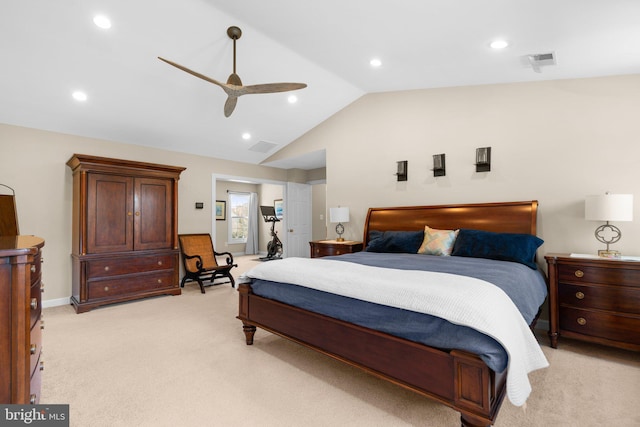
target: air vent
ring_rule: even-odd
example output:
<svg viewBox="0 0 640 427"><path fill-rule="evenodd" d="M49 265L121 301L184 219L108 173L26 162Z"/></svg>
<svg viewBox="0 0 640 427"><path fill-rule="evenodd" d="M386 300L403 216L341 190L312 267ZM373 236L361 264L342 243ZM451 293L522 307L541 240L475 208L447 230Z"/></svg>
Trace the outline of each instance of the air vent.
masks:
<svg viewBox="0 0 640 427"><path fill-rule="evenodd" d="M540 73L541 71L540 67L554 65L556 65L556 61L554 52L549 52L551 53L547 53L528 55L528 60L534 71Z"/></svg>
<svg viewBox="0 0 640 427"><path fill-rule="evenodd" d="M248 149L251 151L263 153L266 153L270 151L278 145L278 144L273 143L265 141L260 141Z"/></svg>

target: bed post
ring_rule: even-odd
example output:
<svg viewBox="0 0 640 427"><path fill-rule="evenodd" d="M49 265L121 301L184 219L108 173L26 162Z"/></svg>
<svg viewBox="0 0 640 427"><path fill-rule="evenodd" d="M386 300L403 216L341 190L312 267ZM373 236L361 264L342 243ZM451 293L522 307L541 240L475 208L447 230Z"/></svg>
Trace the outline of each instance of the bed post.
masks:
<svg viewBox="0 0 640 427"><path fill-rule="evenodd" d="M257 327L248 323L249 307L249 294L251 294L251 288L249 284L245 283L241 283L238 288L239 296L239 315L236 317L243 322L243 331L245 335L246 343L248 345L252 345L254 336Z"/></svg>

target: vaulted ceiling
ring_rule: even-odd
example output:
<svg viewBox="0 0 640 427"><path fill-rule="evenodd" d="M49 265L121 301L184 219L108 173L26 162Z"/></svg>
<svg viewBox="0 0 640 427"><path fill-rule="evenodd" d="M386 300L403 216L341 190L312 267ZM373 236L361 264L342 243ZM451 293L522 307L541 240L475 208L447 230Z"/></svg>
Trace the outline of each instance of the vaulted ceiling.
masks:
<svg viewBox="0 0 640 427"><path fill-rule="evenodd" d="M60 132L256 164L310 169L324 165L322 156L313 155L285 162L268 163L270 156L366 93L444 87L640 73L640 1L634 0L420 0L328 0L313 2L294 0L6 0L0 6L0 122ZM237 42L237 71L245 85L276 82L305 82L309 87L293 92L241 96L233 114L228 119L222 114L226 96L221 88L157 60L160 55L222 82L232 72L233 44L225 31L234 24L244 32ZM553 53L552 65L531 66L530 56ZM111 29L99 29L92 21L96 14L109 16ZM491 49L490 43L498 38L509 43L505 49ZM71 94L79 89L88 95L85 102L74 101ZM382 62L376 69L369 64L374 57ZM292 93L299 99L293 104L287 101Z"/></svg>

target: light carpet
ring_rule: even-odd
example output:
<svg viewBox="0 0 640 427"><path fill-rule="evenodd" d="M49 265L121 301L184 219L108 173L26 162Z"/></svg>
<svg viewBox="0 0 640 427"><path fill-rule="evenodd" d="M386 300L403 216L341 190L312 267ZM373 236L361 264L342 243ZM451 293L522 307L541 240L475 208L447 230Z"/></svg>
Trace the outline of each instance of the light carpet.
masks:
<svg viewBox="0 0 640 427"><path fill-rule="evenodd" d="M70 306L45 309L43 390L41 403L69 403L71 426L342 426L459 426L459 414L449 408L327 357L259 329L253 346L247 346L237 314L237 292L228 285L207 288L206 294L201 294L197 284L188 284L182 295L151 298L97 309L77 315ZM640 354L565 339L560 340L559 349L551 349L542 331L538 338L551 367L529 374L533 389L525 409L513 406L506 399L495 423L496 427L571 426L640 426ZM236 277L254 264L249 257L240 257Z"/></svg>

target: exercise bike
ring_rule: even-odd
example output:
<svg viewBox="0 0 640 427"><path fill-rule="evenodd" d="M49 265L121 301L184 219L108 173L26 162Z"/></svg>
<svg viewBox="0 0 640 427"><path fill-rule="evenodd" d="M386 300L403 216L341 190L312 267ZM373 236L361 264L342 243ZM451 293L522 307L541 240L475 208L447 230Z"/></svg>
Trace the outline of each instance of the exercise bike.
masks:
<svg viewBox="0 0 640 427"><path fill-rule="evenodd" d="M283 245L277 235L275 231L275 223L281 220L277 218L274 206L260 206L261 213L263 217L265 222L271 222L271 233L272 239L267 245L267 256L259 258L261 260L270 260L281 259L283 251Z"/></svg>

